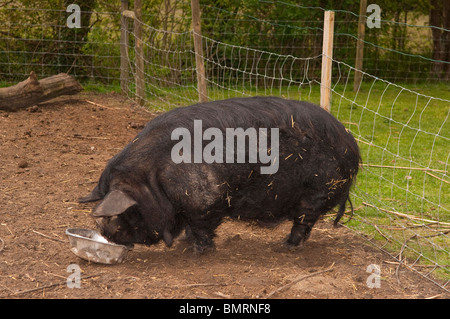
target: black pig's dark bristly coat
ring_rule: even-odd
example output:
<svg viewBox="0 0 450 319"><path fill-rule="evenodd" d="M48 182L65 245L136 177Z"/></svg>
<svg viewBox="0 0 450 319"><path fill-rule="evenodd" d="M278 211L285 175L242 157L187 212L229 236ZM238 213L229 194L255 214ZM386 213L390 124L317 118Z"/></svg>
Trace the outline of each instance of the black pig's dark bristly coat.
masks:
<svg viewBox="0 0 450 319"><path fill-rule="evenodd" d="M153 244L163 239L169 247L184 228L188 229L198 252L213 246L214 231L226 215L234 218L258 220L263 224L272 224L288 218L294 222L287 244L297 246L305 241L319 216L340 205L335 224L343 214L351 185L357 175L360 158L358 147L353 137L337 119L314 104L271 97L254 97L250 98L236 98L199 104L172 110L154 119L118 154L111 159L102 173L98 184L88 197L80 198L82 202L102 200L93 212L104 235L114 242L124 244ZM279 128L279 168L275 174L260 174L261 163L174 163L171 158L171 149L179 140L171 140L171 133L176 128L187 128L193 134L194 120L202 120L203 130L211 127L218 128L225 134L225 128L268 128Z"/></svg>

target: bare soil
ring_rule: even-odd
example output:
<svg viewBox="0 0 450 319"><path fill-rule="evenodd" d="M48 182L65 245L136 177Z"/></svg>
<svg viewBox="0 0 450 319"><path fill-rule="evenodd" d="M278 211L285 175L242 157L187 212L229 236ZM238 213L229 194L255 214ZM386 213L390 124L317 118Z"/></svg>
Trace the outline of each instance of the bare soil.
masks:
<svg viewBox="0 0 450 319"><path fill-rule="evenodd" d="M69 249L65 231L67 227L96 228L90 211L95 204L79 204L76 199L89 193L95 185L107 161L124 147L156 114L137 107L129 100L118 94L81 93L75 96L59 98L30 109L12 113L0 112L0 298L266 298L404 298L449 298L448 294L436 285L404 267L398 268L391 258L345 227L333 228L330 220L322 220L317 224L303 250L289 251L282 244L290 230L290 223L284 223L274 228L262 228L251 223L227 220L217 229L216 252L196 257L186 243L178 241L169 249L162 243L151 247L135 246L122 264L106 265L91 263L78 258ZM381 288L368 288L366 281L371 274L366 271L370 263L381 266ZM67 277L72 274L66 270L70 264L77 264L81 270L81 287L69 289L66 283ZM296 284L288 285L301 278Z"/></svg>

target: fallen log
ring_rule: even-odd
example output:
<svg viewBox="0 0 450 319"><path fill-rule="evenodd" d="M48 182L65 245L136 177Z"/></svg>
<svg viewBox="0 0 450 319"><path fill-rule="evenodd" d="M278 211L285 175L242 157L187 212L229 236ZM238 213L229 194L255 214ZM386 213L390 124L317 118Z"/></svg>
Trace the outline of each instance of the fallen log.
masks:
<svg viewBox="0 0 450 319"><path fill-rule="evenodd" d="M4 88L0 88L0 110L11 111L15 111L26 108L62 95L71 95L79 93L83 88L73 77L65 73L62 73L38 80L36 74L32 71L27 79L13 86Z"/></svg>

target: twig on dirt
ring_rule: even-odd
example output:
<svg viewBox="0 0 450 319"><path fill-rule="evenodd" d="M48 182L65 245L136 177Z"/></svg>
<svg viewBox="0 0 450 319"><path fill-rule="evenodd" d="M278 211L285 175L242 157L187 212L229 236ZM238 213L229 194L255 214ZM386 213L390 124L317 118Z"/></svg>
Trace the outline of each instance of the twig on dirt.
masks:
<svg viewBox="0 0 450 319"><path fill-rule="evenodd" d="M0 298L1 298L20 295L33 292L55 287L67 284L67 280L60 282L43 286L31 289L21 291L12 293L6 296L0 296ZM81 278L81 280L100 276L100 274L94 274L96 275L92 275Z"/></svg>
<svg viewBox="0 0 450 319"><path fill-rule="evenodd" d="M228 299L232 299L233 297L229 295L224 294L220 292L215 292L211 294L217 297L211 297L210 295L204 296L196 296L196 299Z"/></svg>
<svg viewBox="0 0 450 319"><path fill-rule="evenodd" d="M46 275L50 275L61 278L65 279L67 278L61 275L57 274L56 274L49 272L45 271L44 272ZM32 281L34 281L33 279Z"/></svg>
<svg viewBox="0 0 450 319"><path fill-rule="evenodd" d="M193 288L197 287L214 286L226 286L226 284L222 283L198 283L194 284L179 285L169 286L164 286L164 288L173 288L177 289L182 288Z"/></svg>
<svg viewBox="0 0 450 319"><path fill-rule="evenodd" d="M275 294L283 291L288 289L295 284L305 279L307 279L314 276L333 270L333 268L335 264L335 262L333 262L333 264L328 268L324 270L312 273L308 275L300 277L281 287L273 291L263 298L263 299L267 299L271 297Z"/></svg>
<svg viewBox="0 0 450 319"><path fill-rule="evenodd" d="M70 211L74 212L89 213L93 212L91 210L81 209L73 209Z"/></svg>
<svg viewBox="0 0 450 319"><path fill-rule="evenodd" d="M94 105L98 107L109 109L118 110L120 110L120 108L116 108L108 107L104 105L100 104L87 100L84 100L88 103Z"/></svg>
<svg viewBox="0 0 450 319"><path fill-rule="evenodd" d="M1 284L0 285L0 286L4 288L6 290L10 291L11 293L15 293L14 291L5 285ZM0 298L4 299L8 296L5 295L4 296L0 296Z"/></svg>
<svg viewBox="0 0 450 319"><path fill-rule="evenodd" d="M223 299L231 299L232 297L232 296L224 294L220 292L215 292L212 294Z"/></svg>
<svg viewBox="0 0 450 319"><path fill-rule="evenodd" d="M219 283L196 283L198 284L193 284L181 285L181 287L195 287L212 286L223 286L227 284Z"/></svg>
<svg viewBox="0 0 450 319"><path fill-rule="evenodd" d="M49 236L34 230L31 231L39 235L44 237L45 238L56 241L64 243L65 243L67 242L56 238L54 238Z"/></svg>
<svg viewBox="0 0 450 319"><path fill-rule="evenodd" d="M104 137L88 136L83 136L77 134L73 135L74 138L85 139L93 139L106 140L110 140L110 138Z"/></svg>
<svg viewBox="0 0 450 319"><path fill-rule="evenodd" d="M3 239L0 237L0 252L3 251L3 250L5 246Z"/></svg>
<svg viewBox="0 0 450 319"><path fill-rule="evenodd" d="M14 190L20 188L19 186L14 186L16 187L4 188L0 190L5 193L6 193Z"/></svg>
<svg viewBox="0 0 450 319"><path fill-rule="evenodd" d="M398 266L396 268L395 275L398 285L401 285L401 282L399 276L399 272L400 266L401 266L403 262L399 262Z"/></svg>
<svg viewBox="0 0 450 319"><path fill-rule="evenodd" d="M406 257L404 258L403 259L402 254L406 246L406 243L410 240L417 237L415 236L417 235L413 235L412 237L404 242L399 253L398 258L399 263L398 264L396 268L395 274L397 281L399 285L401 284L399 276L399 270L402 264L404 264L404 259L406 262Z"/></svg>
<svg viewBox="0 0 450 319"><path fill-rule="evenodd" d="M14 237L15 237L14 233L11 231L7 225L8 224L2 223L1 225L6 227L10 234Z"/></svg>

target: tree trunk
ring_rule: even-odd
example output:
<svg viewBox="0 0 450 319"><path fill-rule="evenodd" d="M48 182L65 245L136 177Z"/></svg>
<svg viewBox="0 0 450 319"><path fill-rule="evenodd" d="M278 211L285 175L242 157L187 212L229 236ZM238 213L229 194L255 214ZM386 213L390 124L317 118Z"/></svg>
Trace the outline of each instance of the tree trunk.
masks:
<svg viewBox="0 0 450 319"><path fill-rule="evenodd" d="M450 32L448 31L443 31L442 39L442 43L443 55L444 55L443 60L447 62L444 67L444 79L446 80L450 80ZM448 30L449 28L450 30L450 1L444 1L443 8L443 28Z"/></svg>
<svg viewBox="0 0 450 319"><path fill-rule="evenodd" d="M450 4L448 1L430 0L431 7L430 14L430 25L438 27L432 29L433 47L432 59L437 61L433 62L432 71L439 79L450 77L450 67L448 63L438 62L443 61L450 62L450 41L449 32L439 29L440 28L448 29L450 25Z"/></svg>
<svg viewBox="0 0 450 319"><path fill-rule="evenodd" d="M36 74L32 71L27 79L13 86L4 88L0 88L0 110L13 111L29 107L62 95L71 95L79 93L83 88L74 78L64 73L45 78L38 81Z"/></svg>

